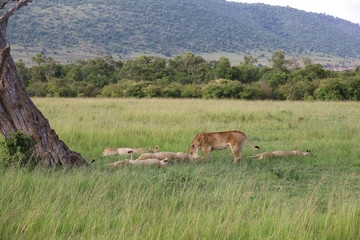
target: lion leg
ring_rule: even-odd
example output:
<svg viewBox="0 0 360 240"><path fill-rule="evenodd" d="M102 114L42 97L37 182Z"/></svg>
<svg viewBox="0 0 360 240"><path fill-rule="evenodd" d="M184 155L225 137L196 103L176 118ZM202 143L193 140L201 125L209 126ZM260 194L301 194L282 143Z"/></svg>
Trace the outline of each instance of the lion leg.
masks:
<svg viewBox="0 0 360 240"><path fill-rule="evenodd" d="M236 164L240 159L241 161L242 156L241 155L241 149L240 147L232 146L231 147L232 153L234 158L234 162L232 163Z"/></svg>
<svg viewBox="0 0 360 240"><path fill-rule="evenodd" d="M262 154L258 154L253 156L249 156L246 158L254 158L261 159L262 158Z"/></svg>
<svg viewBox="0 0 360 240"><path fill-rule="evenodd" d="M235 164L240 160L242 159L242 153L241 153L244 141L243 143L242 141L242 144L240 146L236 145L230 145L232 152L232 153L234 157L234 164Z"/></svg>
<svg viewBox="0 0 360 240"><path fill-rule="evenodd" d="M210 154L212 149L210 148L206 148L205 150L205 154L204 158L207 159L208 159L208 158Z"/></svg>

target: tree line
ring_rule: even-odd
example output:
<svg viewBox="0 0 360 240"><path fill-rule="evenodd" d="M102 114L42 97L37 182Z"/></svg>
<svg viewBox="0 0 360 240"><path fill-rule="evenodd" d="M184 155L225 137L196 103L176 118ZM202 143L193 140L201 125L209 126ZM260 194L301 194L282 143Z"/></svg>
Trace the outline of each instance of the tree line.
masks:
<svg viewBox="0 0 360 240"><path fill-rule="evenodd" d="M277 51L272 54L271 61L271 66L261 66L255 57L246 55L239 64L232 66L228 58L222 56L219 60L207 61L202 57L189 52L166 59L154 56L142 56L135 59L126 61L116 60L111 56L86 60L80 60L64 65L57 63L50 57L38 54L32 58L34 65L30 67L21 62L16 63L19 74L26 88L27 93L32 97L125 97L148 98L156 97L175 98L212 98L221 99L225 98L255 100L265 99L276 100L360 100L360 65L353 71L336 72L324 69L321 64L313 64L310 59L306 57L287 59L283 51Z"/></svg>

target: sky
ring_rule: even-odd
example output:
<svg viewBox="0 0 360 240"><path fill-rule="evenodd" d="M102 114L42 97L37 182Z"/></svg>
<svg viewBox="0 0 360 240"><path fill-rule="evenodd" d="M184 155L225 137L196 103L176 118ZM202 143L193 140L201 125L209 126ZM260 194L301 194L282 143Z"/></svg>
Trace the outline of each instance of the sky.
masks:
<svg viewBox="0 0 360 240"><path fill-rule="evenodd" d="M282 6L287 6L309 12L322 13L350 21L354 23L360 24L360 0L227 0L230 1L246 3L263 3L271 5Z"/></svg>

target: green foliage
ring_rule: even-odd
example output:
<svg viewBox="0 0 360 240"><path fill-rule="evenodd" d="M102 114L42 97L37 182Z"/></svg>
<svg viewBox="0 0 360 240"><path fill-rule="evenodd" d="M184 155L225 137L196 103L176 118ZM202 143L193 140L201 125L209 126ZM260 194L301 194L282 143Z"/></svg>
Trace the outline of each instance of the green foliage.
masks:
<svg viewBox="0 0 360 240"><path fill-rule="evenodd" d="M29 68L19 62L18 67L19 74L22 78L27 91L30 96L45 97L133 97L140 98L163 97L176 98L180 97L189 98L234 98L247 99L304 100L308 99L337 100L345 99L358 100L359 96L358 89L358 73L351 71L339 73L326 70L319 64L308 64L302 68L298 67L291 71L284 67L286 62L283 52L277 51L274 55L273 61L282 63L274 63L273 68L255 66L257 60L251 56L244 56L244 61L235 66L231 66L228 58L223 57L218 60L207 62L200 56L187 52L173 58L163 59L158 57L144 56L123 62L114 60L109 55L102 58L90 59L86 61L81 60L65 65L57 64L50 58L38 54L35 60L38 64ZM343 86L339 86L340 81ZM216 78L221 76L225 78Z"/></svg>
<svg viewBox="0 0 360 240"><path fill-rule="evenodd" d="M194 84L190 85L185 85L182 92L181 93L181 97L188 98L200 98L202 95L201 91L201 87L199 85L195 85Z"/></svg>
<svg viewBox="0 0 360 240"><path fill-rule="evenodd" d="M171 83L165 87L162 91L163 96L167 97L176 98L180 97L181 95L181 84L177 83Z"/></svg>
<svg viewBox="0 0 360 240"><path fill-rule="evenodd" d="M3 167L7 167L14 166L19 167L28 166L32 168L37 164L37 160L33 156L32 148L34 143L30 137L25 135L20 131L15 132L17 133L12 133L9 138L0 143L1 152L0 157L0 165Z"/></svg>
<svg viewBox="0 0 360 240"><path fill-rule="evenodd" d="M219 99L224 98L239 98L239 94L243 89L242 85L240 82L223 79L219 79L217 80L209 83L203 90L203 97L206 98L215 98Z"/></svg>
<svg viewBox="0 0 360 240"><path fill-rule="evenodd" d="M196 52L241 52L262 49L286 49L287 52L300 54L316 52L338 56L349 56L358 57L360 53L360 33L358 25L347 21L323 14L310 13L287 7L272 6L263 4L248 4L214 0L185 0L181 1L155 0L151 1L139 0L136 4L131 0L108 0L105 5L100 0L58 1L39 0L16 13L9 23L8 36L12 43L26 48L44 46L43 53L67 49L72 52L79 50L91 53L111 54L115 56L122 56L130 52L145 52L158 53L169 57L185 51ZM149 77L149 72L136 73Z"/></svg>
<svg viewBox="0 0 360 240"><path fill-rule="evenodd" d="M347 81L346 88L346 95L347 93L346 99L355 100L359 101L360 99L360 76L358 76L353 78L352 78Z"/></svg>
<svg viewBox="0 0 360 240"><path fill-rule="evenodd" d="M274 71L282 73L287 71L286 64L287 66L288 62L285 58L285 56L284 52L280 51L276 51L271 57L272 63L272 67Z"/></svg>
<svg viewBox="0 0 360 240"><path fill-rule="evenodd" d="M161 97L162 95L162 90L160 86L152 85L150 85L148 86L144 88L143 87L144 96L149 98L156 97Z"/></svg>
<svg viewBox="0 0 360 240"><path fill-rule="evenodd" d="M315 92L316 98L320 100L344 100L346 97L346 87L342 80L340 79L328 79L324 81L323 81Z"/></svg>

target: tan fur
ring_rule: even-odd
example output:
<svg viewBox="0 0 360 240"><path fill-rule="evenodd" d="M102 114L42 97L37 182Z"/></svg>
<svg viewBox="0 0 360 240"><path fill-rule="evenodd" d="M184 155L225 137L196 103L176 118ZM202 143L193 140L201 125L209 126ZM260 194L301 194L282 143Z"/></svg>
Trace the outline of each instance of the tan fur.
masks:
<svg viewBox="0 0 360 240"><path fill-rule="evenodd" d="M198 155L199 150L205 151L205 159L207 159L213 150L222 150L230 147L232 151L234 159L234 163L236 163L242 158L241 151L245 140L252 148L258 151L259 147L252 145L244 133L240 131L228 131L226 132L215 132L211 133L201 132L197 134L191 145L188 150L189 154L196 158Z"/></svg>
<svg viewBox="0 0 360 240"><path fill-rule="evenodd" d="M147 148L105 148L101 155L104 157L106 156L117 155L128 155L130 152L137 153L151 152L151 150ZM157 147L156 145L153 151L153 152L157 152L159 149L158 145Z"/></svg>
<svg viewBox="0 0 360 240"><path fill-rule="evenodd" d="M143 159L150 158L163 159L167 158L171 160L176 158L176 154L172 152L159 152L155 153L152 153L154 154L148 153L147 153L140 155L138 159L140 160Z"/></svg>
<svg viewBox="0 0 360 240"><path fill-rule="evenodd" d="M107 156L116 155L117 153L117 148L108 148L104 149L104 150L101 155L104 157Z"/></svg>
<svg viewBox="0 0 360 240"><path fill-rule="evenodd" d="M250 156L248 157L260 159L267 158L277 158L289 156L304 156L302 157L309 156L313 156L312 152L309 150L305 151L307 152L302 152L298 150L295 150L291 151L282 151L266 152L259 154L258 154L254 156Z"/></svg>
<svg viewBox="0 0 360 240"><path fill-rule="evenodd" d="M159 152L155 153L144 153L140 155L138 159L141 160L151 158L155 158L160 160L166 158L170 160L175 160L182 161L193 162L198 158L196 158L192 156L187 153L179 152L175 153L171 152ZM197 157L200 158L202 157Z"/></svg>
<svg viewBox="0 0 360 240"><path fill-rule="evenodd" d="M154 151L154 153L159 152L159 146L155 146L154 149L153 153Z"/></svg>
<svg viewBox="0 0 360 240"><path fill-rule="evenodd" d="M151 159L138 160L140 159L134 160L123 160L119 161L109 164L106 165L114 167L119 166L136 165L141 166L154 165L158 167L159 168L166 166L168 163L168 159L158 160L160 159L153 158L149 158Z"/></svg>

